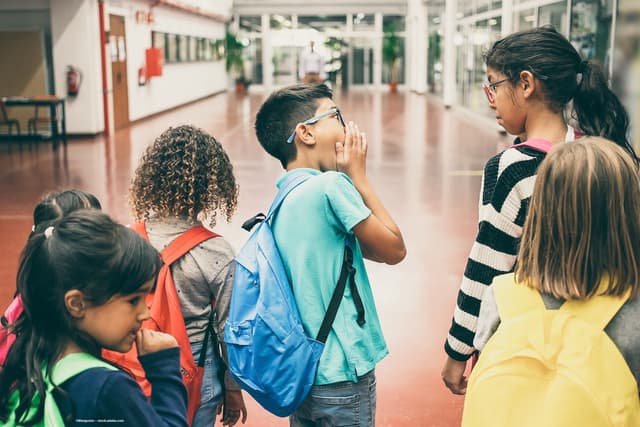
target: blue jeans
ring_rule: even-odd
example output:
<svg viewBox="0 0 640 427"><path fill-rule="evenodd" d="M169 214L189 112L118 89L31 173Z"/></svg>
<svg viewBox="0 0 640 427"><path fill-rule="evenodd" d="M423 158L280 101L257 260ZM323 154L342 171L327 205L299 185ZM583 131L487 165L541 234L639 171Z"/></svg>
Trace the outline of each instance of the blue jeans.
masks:
<svg viewBox="0 0 640 427"><path fill-rule="evenodd" d="M207 352L205 360L204 371L201 392L201 401L200 406L194 416L192 427L211 427L215 424L218 406L222 400L223 396L223 386L218 378L218 371L221 366L220 358L211 340L207 346ZM197 364L198 363L203 344L203 342L192 343L192 353Z"/></svg>
<svg viewBox="0 0 640 427"><path fill-rule="evenodd" d="M347 381L324 385L317 385L313 386L309 395L290 417L290 427L331 427L336 426L371 427L375 426L376 398L376 382L375 373L373 370L359 378L357 383Z"/></svg>

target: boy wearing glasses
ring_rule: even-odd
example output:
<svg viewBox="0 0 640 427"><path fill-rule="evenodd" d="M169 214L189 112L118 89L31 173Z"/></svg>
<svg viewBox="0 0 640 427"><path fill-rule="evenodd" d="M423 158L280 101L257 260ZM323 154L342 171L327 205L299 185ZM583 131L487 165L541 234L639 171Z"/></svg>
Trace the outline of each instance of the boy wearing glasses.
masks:
<svg viewBox="0 0 640 427"><path fill-rule="evenodd" d="M265 150L280 161L287 173L277 182L279 187L289 173L308 173L311 177L291 192L283 203L273 223L274 236L288 275L306 333L314 338L317 334L337 282L343 260L345 242L355 236L353 263L357 292L346 291L325 345L311 393L290 418L290 426L350 425L359 426L375 426L376 393L374 367L388 352L379 322L363 258L395 265L404 258L406 251L401 232L375 193L366 175L366 138L352 122L345 123L328 87L322 84L290 86L274 92L262 105L257 115L255 125L258 140ZM358 308L364 308L364 322L360 321L362 313Z"/></svg>

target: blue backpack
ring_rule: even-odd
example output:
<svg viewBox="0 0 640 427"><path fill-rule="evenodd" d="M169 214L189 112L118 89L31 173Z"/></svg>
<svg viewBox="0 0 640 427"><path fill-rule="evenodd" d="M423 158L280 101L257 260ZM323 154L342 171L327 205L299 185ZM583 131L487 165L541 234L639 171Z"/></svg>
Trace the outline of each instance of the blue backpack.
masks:
<svg viewBox="0 0 640 427"><path fill-rule="evenodd" d="M283 183L266 216L259 214L242 225L249 230L257 223L257 227L236 257L235 275L228 319L225 326L224 339L227 345L229 371L240 386L268 411L282 417L291 415L307 396L315 380L318 363L348 281L358 315L358 324L364 325L364 308L355 284L355 270L352 265L353 253L349 244L345 245L345 255L340 276L319 332L315 340L305 334L289 281L271 229L271 223L281 204L290 191L307 180L312 175L305 173L293 174Z"/></svg>

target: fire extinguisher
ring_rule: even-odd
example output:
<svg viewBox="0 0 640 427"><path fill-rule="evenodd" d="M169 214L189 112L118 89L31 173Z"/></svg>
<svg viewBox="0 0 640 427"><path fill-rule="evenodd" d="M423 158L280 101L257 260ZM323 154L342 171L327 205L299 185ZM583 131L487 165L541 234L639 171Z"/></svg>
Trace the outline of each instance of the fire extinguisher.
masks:
<svg viewBox="0 0 640 427"><path fill-rule="evenodd" d="M71 66L67 66L67 96L73 97L77 96L82 82L82 72L78 68Z"/></svg>

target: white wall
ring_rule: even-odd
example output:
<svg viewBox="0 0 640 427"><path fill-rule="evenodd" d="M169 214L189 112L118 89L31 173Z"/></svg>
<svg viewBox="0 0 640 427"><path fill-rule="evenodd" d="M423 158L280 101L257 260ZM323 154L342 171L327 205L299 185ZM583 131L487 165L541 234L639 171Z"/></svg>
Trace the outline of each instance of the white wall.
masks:
<svg viewBox="0 0 640 427"><path fill-rule="evenodd" d="M129 95L129 118L133 121L227 89L228 80L224 60L213 62L173 63L164 65L162 77L152 77L145 86L138 86L138 69L145 63L145 49L152 46L152 31L156 31L210 38L225 38L225 24L208 18L192 14L161 5L152 9L155 22L151 25L144 23L137 23L135 19L135 11L149 11L149 1L109 1L105 11L105 21L108 28L108 14L124 16L127 48L127 72ZM205 11L228 16L228 1L220 4L207 7Z"/></svg>
<svg viewBox="0 0 640 427"><path fill-rule="evenodd" d="M67 133L99 133L104 129L102 103L98 2L94 0L67 0L63 1L51 1L50 6L51 26L53 57L53 70L57 97L66 97L66 69L69 64L80 69L83 75L83 79L78 96L74 98L67 98L66 112L67 116Z"/></svg>

